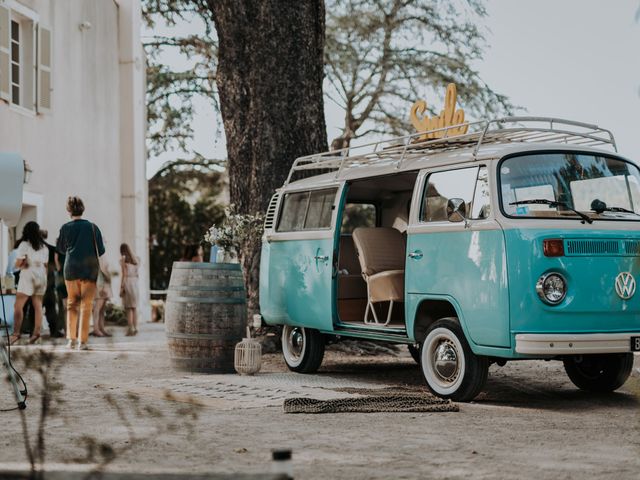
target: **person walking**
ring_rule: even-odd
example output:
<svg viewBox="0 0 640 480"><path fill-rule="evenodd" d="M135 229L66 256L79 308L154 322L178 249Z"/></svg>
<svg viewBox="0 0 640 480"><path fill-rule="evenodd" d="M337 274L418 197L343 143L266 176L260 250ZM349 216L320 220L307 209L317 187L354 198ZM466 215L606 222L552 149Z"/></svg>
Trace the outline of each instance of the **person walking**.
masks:
<svg viewBox="0 0 640 480"><path fill-rule="evenodd" d="M65 335L60 324L62 311L58 310L58 303L56 294L55 275L56 268L55 259L56 248L47 242L48 234L48 230L42 230L41 234L49 253L47 265L47 287L43 299L44 315L49 326L50 334L51 338L63 338Z"/></svg>
<svg viewBox="0 0 640 480"><path fill-rule="evenodd" d="M34 328L29 340L29 344L40 342L40 334L42 322L42 301L47 287L47 264L49 256L49 252L42 237L39 225L31 220L23 228L22 236L18 242L15 266L21 270L14 308L14 331L10 338L10 344L14 344L20 340L23 317L23 310L27 301L31 299L34 311Z"/></svg>
<svg viewBox="0 0 640 480"><path fill-rule="evenodd" d="M67 330L68 348L73 349L79 340L79 350L88 350L89 325L96 291L96 283L100 268L99 259L105 252L101 231L96 225L82 218L85 208L83 201L79 197L73 196L68 198L67 210L72 220L61 227L58 239L57 249L60 254L65 255L65 260L63 270L66 288L68 296L67 303Z"/></svg>
<svg viewBox="0 0 640 480"><path fill-rule="evenodd" d="M128 330L126 336L132 336L138 334L137 325L138 282L138 261L128 244L122 243L120 247L121 258L120 262L121 266L122 276L120 295L123 301L123 305L127 312Z"/></svg>
<svg viewBox="0 0 640 480"><path fill-rule="evenodd" d="M94 303L93 312L93 330L91 335L98 337L109 337L113 336L105 329L105 313L107 302L113 297L111 282L111 276L106 259L101 259L97 282L97 292Z"/></svg>
<svg viewBox="0 0 640 480"><path fill-rule="evenodd" d="M34 330L34 326L35 322L34 317L34 309L33 309L30 297L24 304L23 311L21 329L21 333L27 333L32 334ZM19 285L20 269L16 266L16 262L18 254L18 246L21 240L17 240L14 244L14 248L9 255L7 265L7 275L12 275L14 279L14 286L13 290L17 290L17 286Z"/></svg>

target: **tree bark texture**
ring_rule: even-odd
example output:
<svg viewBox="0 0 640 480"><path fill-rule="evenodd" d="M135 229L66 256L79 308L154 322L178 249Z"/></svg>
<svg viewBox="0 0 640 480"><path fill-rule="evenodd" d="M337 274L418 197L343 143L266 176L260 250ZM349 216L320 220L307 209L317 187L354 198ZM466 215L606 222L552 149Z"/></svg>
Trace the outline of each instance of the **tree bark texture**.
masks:
<svg viewBox="0 0 640 480"><path fill-rule="evenodd" d="M327 149L323 102L323 58L325 27L324 0L207 0L219 41L217 80L221 111L226 136L230 185L230 199L238 213L251 213L264 212L275 189L282 185L295 158ZM247 286L250 313L258 309L258 287L260 254L260 239L254 239L239 252Z"/></svg>

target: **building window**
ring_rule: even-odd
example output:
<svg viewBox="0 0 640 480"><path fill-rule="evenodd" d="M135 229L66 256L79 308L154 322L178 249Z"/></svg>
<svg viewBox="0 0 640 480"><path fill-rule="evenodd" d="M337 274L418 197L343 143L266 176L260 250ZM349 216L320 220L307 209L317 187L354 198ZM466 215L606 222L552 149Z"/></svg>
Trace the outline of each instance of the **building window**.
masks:
<svg viewBox="0 0 640 480"><path fill-rule="evenodd" d="M34 21L26 16L11 11L11 30L10 34L11 52L11 103L13 104L32 111L36 109L35 54L36 32Z"/></svg>
<svg viewBox="0 0 640 480"><path fill-rule="evenodd" d="M20 29L20 24L15 21L11 21L11 87L12 93L11 98L12 103L20 105Z"/></svg>
<svg viewBox="0 0 640 480"><path fill-rule="evenodd" d="M3 4L0 0L0 98L11 104L33 112L37 111L41 113L49 111L51 107L51 32L40 24L37 13L17 2L12 1Z"/></svg>

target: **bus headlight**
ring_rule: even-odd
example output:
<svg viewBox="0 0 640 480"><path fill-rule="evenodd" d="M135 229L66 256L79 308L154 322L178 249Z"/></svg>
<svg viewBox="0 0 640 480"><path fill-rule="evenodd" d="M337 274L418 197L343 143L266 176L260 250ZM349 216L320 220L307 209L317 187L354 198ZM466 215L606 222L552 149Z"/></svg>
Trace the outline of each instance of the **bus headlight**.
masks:
<svg viewBox="0 0 640 480"><path fill-rule="evenodd" d="M565 278L561 275L557 273L549 273L541 276L538 280L536 286L536 290L541 300L550 305L556 305L562 302L566 295L567 285Z"/></svg>

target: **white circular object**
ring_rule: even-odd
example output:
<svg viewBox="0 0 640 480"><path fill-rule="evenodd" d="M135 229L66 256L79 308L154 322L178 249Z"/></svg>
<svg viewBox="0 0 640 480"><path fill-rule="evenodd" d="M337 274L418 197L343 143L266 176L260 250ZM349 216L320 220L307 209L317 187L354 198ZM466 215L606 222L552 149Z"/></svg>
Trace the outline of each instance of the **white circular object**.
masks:
<svg viewBox="0 0 640 480"><path fill-rule="evenodd" d="M464 351L461 343L455 334L447 328L439 327L430 332L423 344L421 359L421 366L426 380L431 388L440 395L450 395L456 392L462 383L466 369Z"/></svg>
<svg viewBox="0 0 640 480"><path fill-rule="evenodd" d="M541 300L550 305L557 305L563 301L567 292L567 283L563 276L557 273L550 273L540 276L536 285L536 290Z"/></svg>
<svg viewBox="0 0 640 480"><path fill-rule="evenodd" d="M294 327L286 325L283 327L282 338L282 348L286 363L291 367L298 367L302 363L307 346L305 329L301 327Z"/></svg>
<svg viewBox="0 0 640 480"><path fill-rule="evenodd" d="M621 299L626 300L630 299L635 293L636 287L636 282L633 276L630 272L622 272L615 278L615 289L617 294Z"/></svg>

